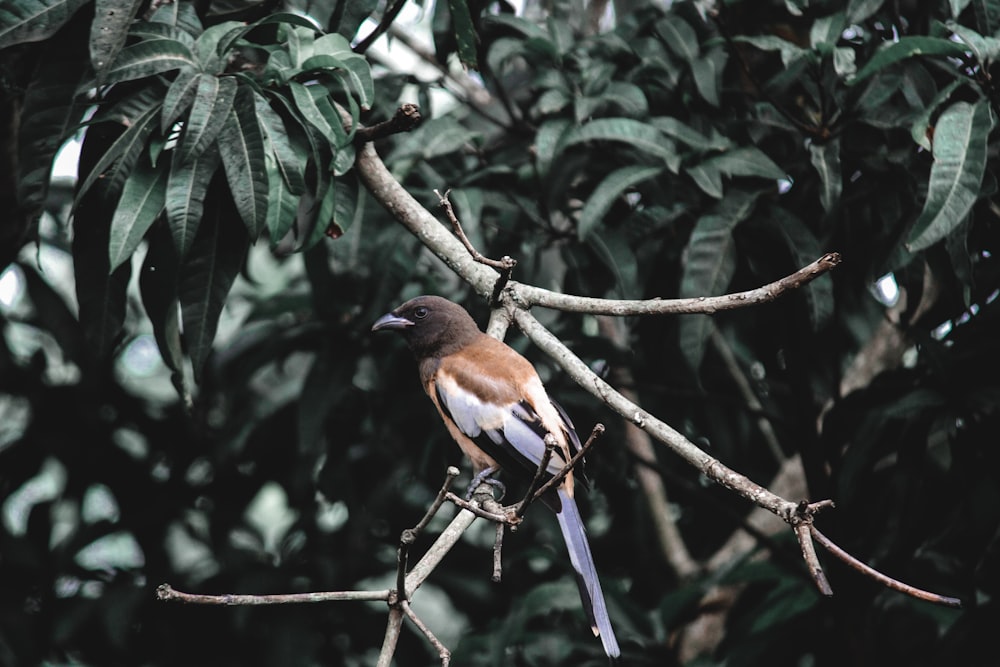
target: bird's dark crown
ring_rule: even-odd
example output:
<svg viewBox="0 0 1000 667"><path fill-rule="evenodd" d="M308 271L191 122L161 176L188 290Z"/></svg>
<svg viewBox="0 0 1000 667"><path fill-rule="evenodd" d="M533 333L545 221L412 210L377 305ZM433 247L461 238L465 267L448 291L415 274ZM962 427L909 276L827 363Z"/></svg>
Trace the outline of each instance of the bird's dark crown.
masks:
<svg viewBox="0 0 1000 667"><path fill-rule="evenodd" d="M377 320L372 327L372 332L384 329L395 330L402 334L408 345L418 357L445 355L464 345L481 333L473 319L463 307L441 297L425 295L409 300Z"/></svg>

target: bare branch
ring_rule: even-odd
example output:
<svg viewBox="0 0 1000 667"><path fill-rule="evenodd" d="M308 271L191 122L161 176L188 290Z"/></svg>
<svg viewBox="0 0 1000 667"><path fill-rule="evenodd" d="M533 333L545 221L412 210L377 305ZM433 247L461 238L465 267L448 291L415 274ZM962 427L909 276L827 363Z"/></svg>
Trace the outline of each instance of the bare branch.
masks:
<svg viewBox="0 0 1000 667"><path fill-rule="evenodd" d="M495 260L485 257L475 248L466 235L455 213L448 197L450 190L442 194L435 188L434 193L439 197L439 203L444 209L455 234L475 261L498 270L500 274L494 286L490 296L490 304L495 305L499 303L500 294L509 281L513 270L518 262L509 256L504 256L499 260Z"/></svg>
<svg viewBox="0 0 1000 667"><path fill-rule="evenodd" d="M810 528L813 538L832 554L859 572L894 590L901 592L915 598L954 608L962 608L962 603L960 599L941 595L926 591L901 582L882 573L853 557L820 532L815 526L811 525Z"/></svg>
<svg viewBox="0 0 1000 667"><path fill-rule="evenodd" d="M437 651L441 661L442 667L449 667L451 654L449 650L443 645L431 631L413 611L409 604L405 600L400 602L400 605L407 618L422 632L425 637Z"/></svg>
<svg viewBox="0 0 1000 667"><path fill-rule="evenodd" d="M582 461L599 436L604 433L605 429L602 423L597 423L593 428L591 434L578 452L567 462L565 466L542 486L535 491L533 499L540 498L551 489L560 484L565 477Z"/></svg>
<svg viewBox="0 0 1000 667"><path fill-rule="evenodd" d="M309 603L339 601L371 601L388 600L391 592L387 590L363 591L342 591L263 595L248 595L224 594L212 595L187 593L176 590L168 584L161 584L157 589L157 598L162 601L168 601L192 604L231 606L250 606Z"/></svg>
<svg viewBox="0 0 1000 667"><path fill-rule="evenodd" d="M359 127L356 132L354 142L363 143L374 141L395 134L409 131L415 128L422 120L419 108L416 104L407 103L401 105L391 118L368 127Z"/></svg>
<svg viewBox="0 0 1000 667"><path fill-rule="evenodd" d="M522 517L528 506L535 498L535 493L539 488L543 478L546 473L553 451L558 444L555 438L551 433L547 433L544 439L545 448L533 478L527 489L523 498L516 506L515 513L516 517Z"/></svg>
<svg viewBox="0 0 1000 667"><path fill-rule="evenodd" d="M810 533L811 523L802 523L794 526L794 531L802 552L803 557L812 578L822 595L827 596L833 596L833 591L824 573L816 553Z"/></svg>
<svg viewBox="0 0 1000 667"><path fill-rule="evenodd" d="M627 300L605 299L561 294L540 288L517 283L508 290L512 300L521 308L540 306L570 312L624 316L679 314L708 314L770 302L788 292L799 288L835 268L842 261L839 253L831 252L789 275L766 285L746 291L717 296L669 299Z"/></svg>

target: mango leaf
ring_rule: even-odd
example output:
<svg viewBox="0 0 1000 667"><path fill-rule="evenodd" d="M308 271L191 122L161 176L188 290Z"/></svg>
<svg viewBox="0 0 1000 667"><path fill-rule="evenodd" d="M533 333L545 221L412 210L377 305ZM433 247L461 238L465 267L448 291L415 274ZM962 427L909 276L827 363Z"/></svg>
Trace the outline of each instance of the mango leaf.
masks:
<svg viewBox="0 0 1000 667"><path fill-rule="evenodd" d="M741 36L734 37L735 41L746 43L764 51L778 51L783 64L786 68L793 62L806 55L808 51L791 42L776 36Z"/></svg>
<svg viewBox="0 0 1000 667"><path fill-rule="evenodd" d="M604 178L591 194L581 212L577 225L577 236L582 240L586 239L614 203L625 191L639 183L653 177L662 172L662 167L629 166L616 170Z"/></svg>
<svg viewBox="0 0 1000 667"><path fill-rule="evenodd" d="M732 232L735 227L749 216L755 205L757 194L741 191L734 191L708 214L698 220L687 243L679 293L682 298L723 295L729 285L735 270L736 254ZM713 325L709 315L682 315L679 321L681 349L691 368L697 371L704 356L705 347Z"/></svg>
<svg viewBox="0 0 1000 667"><path fill-rule="evenodd" d="M108 248L109 266L111 272L130 258L152 224L164 209L168 171L162 162L157 168L152 166L145 160L140 160L126 181L111 223Z"/></svg>
<svg viewBox="0 0 1000 667"><path fill-rule="evenodd" d="M142 0L95 0L95 15L91 25L90 51L91 63L97 75L98 81L102 80L104 71L114 60L124 45L129 34L129 27Z"/></svg>
<svg viewBox="0 0 1000 667"><path fill-rule="evenodd" d="M244 263L249 240L245 229L237 220L232 202L216 177L211 185L202 224L188 255L178 273L178 297L181 305L184 339L192 365L195 381L200 383L206 361L211 351L220 316L228 294Z"/></svg>
<svg viewBox="0 0 1000 667"><path fill-rule="evenodd" d="M208 150L190 160L172 159L166 189L166 214L168 223L178 255L182 258L186 256L195 237L202 218L208 186L220 164L221 158L218 151Z"/></svg>
<svg viewBox="0 0 1000 667"><path fill-rule="evenodd" d="M74 279L79 310L79 319L90 356L97 360L106 359L121 339L125 317L127 298L127 289L132 272L131 263L125 262L117 270L109 271L108 247L109 230L108 219L110 213L95 192L80 204L73 217L73 239L72 243Z"/></svg>
<svg viewBox="0 0 1000 667"><path fill-rule="evenodd" d="M277 166L289 189L292 194L301 194L305 189L304 173L306 158L292 143L281 116L271 107L266 98L254 92L254 99L257 117L265 139L267 149L277 161Z"/></svg>
<svg viewBox="0 0 1000 667"><path fill-rule="evenodd" d="M139 285L143 307L152 326L155 339L163 362L171 371L172 383L185 404L190 405L191 399L184 377L184 360L180 329L180 311L177 290L178 257L168 230L155 226L148 236L149 246L140 272Z"/></svg>
<svg viewBox="0 0 1000 667"><path fill-rule="evenodd" d="M272 24L286 24L292 26L297 26L305 28L315 33L324 33L323 28L314 20L304 15L286 12L277 12L268 15L255 22L227 32L224 37L217 42L216 49L217 53L222 54L229 52L237 41L250 32L260 26Z"/></svg>
<svg viewBox="0 0 1000 667"><path fill-rule="evenodd" d="M941 114L934 131L933 148L934 161L930 174L927 199L910 235L907 247L913 253L932 245L946 236L963 221L977 200L986 165L987 155L987 139L993 123L988 103L981 100L974 105L964 102L955 103Z"/></svg>
<svg viewBox="0 0 1000 667"><path fill-rule="evenodd" d="M223 73L228 62L229 52L222 48L223 44L229 44L229 39L238 34L244 34L245 24L237 21L226 21L209 27L199 34L193 48L193 52L201 70L206 73L219 74Z"/></svg>
<svg viewBox="0 0 1000 667"><path fill-rule="evenodd" d="M820 203L825 211L830 212L839 200L843 188L840 152L840 143L839 136L823 143L813 142L809 143L810 158L813 166L820 178Z"/></svg>
<svg viewBox="0 0 1000 667"><path fill-rule="evenodd" d="M905 59L917 56L964 57L970 48L947 39L923 36L901 37L901 39L878 50L872 58L858 71L857 75L848 81L848 85L855 85L882 70Z"/></svg>
<svg viewBox="0 0 1000 667"><path fill-rule="evenodd" d="M697 35L694 29L676 13L669 17L662 19L656 23L655 29L657 34L668 48L687 63L692 63L700 56L700 49Z"/></svg>
<svg viewBox="0 0 1000 667"><path fill-rule="evenodd" d="M57 153L83 115L86 107L75 103L77 92L89 77L89 69L85 59L80 58L81 51L73 46L82 46L86 37L84 31L72 31L68 38L74 40L73 44L62 44L66 48L45 50L40 56L24 95L20 116L21 120L17 142L17 159L15 163L19 171L17 184L18 198L25 212L33 215L42 209L48 191L53 162Z"/></svg>
<svg viewBox="0 0 1000 667"><path fill-rule="evenodd" d="M553 159L565 136L575 127L567 118L555 118L543 122L536 133L534 144L537 167L542 176L547 175Z"/></svg>
<svg viewBox="0 0 1000 667"><path fill-rule="evenodd" d="M699 188L709 196L717 199L721 199L723 195L723 191L722 174L718 167L706 162L688 167L685 170Z"/></svg>
<svg viewBox="0 0 1000 667"><path fill-rule="evenodd" d="M847 7L846 14L846 20L848 24L858 24L864 21L874 14L884 4L884 0L850 0Z"/></svg>
<svg viewBox="0 0 1000 667"><path fill-rule="evenodd" d="M121 50L113 63L104 71L103 82L109 84L147 77L177 69L194 66L193 57L188 47L176 40L158 39L142 41Z"/></svg>
<svg viewBox="0 0 1000 667"><path fill-rule="evenodd" d="M238 86L236 80L231 77L220 77L210 74L201 74L199 81L197 91L193 100L178 148L178 157L183 163L195 159L215 141L231 113Z"/></svg>
<svg viewBox="0 0 1000 667"><path fill-rule="evenodd" d="M805 266L816 260L824 252L818 240L806 223L786 209L778 206L769 207L766 214L760 216L767 227L773 230L788 248L795 268ZM800 287L796 292L804 294L809 310L809 318L812 329L816 332L828 322L833 313L834 307L833 280L831 274L824 274Z"/></svg>
<svg viewBox="0 0 1000 667"><path fill-rule="evenodd" d="M231 109L217 141L218 148L236 208L244 222L251 238L255 240L266 224L268 188L263 135L257 120L252 91L246 86L239 86Z"/></svg>
<svg viewBox="0 0 1000 667"><path fill-rule="evenodd" d="M476 44L477 38L468 5L466 0L448 0L448 5L452 19L452 23L455 35L459 59L465 69L478 69Z"/></svg>
<svg viewBox="0 0 1000 667"><path fill-rule="evenodd" d="M88 0L20 0L16 2L5 2L0 5L0 49L23 43L40 41L52 36L66 23L79 8L86 4Z"/></svg>
<svg viewBox="0 0 1000 667"><path fill-rule="evenodd" d="M339 115L329 101L326 89L318 85L306 86L296 81L291 81L288 86L300 114L323 135L332 146L339 147L346 145L347 141L347 134L344 129Z"/></svg>
<svg viewBox="0 0 1000 667"><path fill-rule="evenodd" d="M602 118L590 122L584 125L575 127L564 135L559 147L559 153L575 144L593 141L609 141L620 142L639 149L661 159L673 172L677 167L679 159L672 141L666 137L652 125L628 118Z"/></svg>
<svg viewBox="0 0 1000 667"><path fill-rule="evenodd" d="M728 57L726 51L719 49L715 49L690 62L691 69L696 88L703 99L713 106L718 107L720 103L721 74L724 69Z"/></svg>
<svg viewBox="0 0 1000 667"><path fill-rule="evenodd" d="M78 186L75 200L78 204L97 180L102 178L101 189L106 195L115 196L141 155L156 125L156 117L160 109L158 104L149 108L131 124L125 130L110 146L87 175L84 181Z"/></svg>
<svg viewBox="0 0 1000 667"><path fill-rule="evenodd" d="M716 133L712 137L708 137L677 119L673 117L655 117L648 121L663 133L697 150L706 151L714 151L727 150L732 146L729 139Z"/></svg>
<svg viewBox="0 0 1000 667"><path fill-rule="evenodd" d="M202 75L194 70L183 68L171 83L164 98L161 116L161 133L166 134L181 115L189 109L196 95Z"/></svg>
<svg viewBox="0 0 1000 667"><path fill-rule="evenodd" d="M770 179L778 179L786 177L786 172L771 160L765 153L755 146L743 146L710 158L702 163L704 165L708 164L729 176L755 176Z"/></svg>
<svg viewBox="0 0 1000 667"><path fill-rule="evenodd" d="M266 226L269 232L270 241L272 245L278 244L291 229L296 219L299 197L293 194L280 172L277 162L272 153L266 153L266 159L269 191L266 218Z"/></svg>

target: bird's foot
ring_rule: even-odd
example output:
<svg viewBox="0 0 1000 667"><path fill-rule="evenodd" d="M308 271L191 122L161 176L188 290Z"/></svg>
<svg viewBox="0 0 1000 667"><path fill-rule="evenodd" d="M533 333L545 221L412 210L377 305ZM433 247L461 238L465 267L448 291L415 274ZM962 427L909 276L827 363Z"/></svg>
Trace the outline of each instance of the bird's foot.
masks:
<svg viewBox="0 0 1000 667"><path fill-rule="evenodd" d="M465 499L470 500L475 492L481 484L485 483L499 490L499 496L498 501L502 500L506 492L506 487L500 480L492 478L492 475L499 471L499 467L488 467L477 473L473 478L468 488Z"/></svg>

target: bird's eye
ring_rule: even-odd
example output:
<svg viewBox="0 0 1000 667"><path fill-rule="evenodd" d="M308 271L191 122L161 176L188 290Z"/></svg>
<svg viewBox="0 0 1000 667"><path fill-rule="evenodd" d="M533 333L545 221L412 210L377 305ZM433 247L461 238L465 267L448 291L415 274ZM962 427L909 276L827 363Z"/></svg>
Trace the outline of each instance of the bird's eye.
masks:
<svg viewBox="0 0 1000 667"><path fill-rule="evenodd" d="M429 309L425 307L419 307L414 310L414 316L418 319L422 319L426 317L429 313Z"/></svg>

